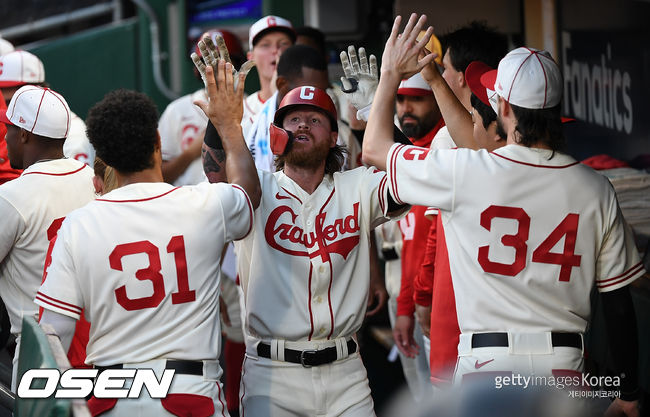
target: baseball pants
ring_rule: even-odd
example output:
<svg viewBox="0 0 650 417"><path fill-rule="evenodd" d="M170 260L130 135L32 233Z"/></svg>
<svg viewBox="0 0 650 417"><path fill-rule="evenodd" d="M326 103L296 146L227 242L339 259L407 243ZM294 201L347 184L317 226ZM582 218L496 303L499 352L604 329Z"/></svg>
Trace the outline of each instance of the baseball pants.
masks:
<svg viewBox="0 0 650 417"><path fill-rule="evenodd" d="M375 417L374 406L368 382L366 370L357 351L347 357L328 364L306 368L299 364L271 360L247 353L244 360L242 379L240 413L241 417L335 417Z"/></svg>
<svg viewBox="0 0 650 417"><path fill-rule="evenodd" d="M519 375L551 376L561 374L579 375L584 367L582 336L578 334L563 334L570 335L570 343L556 341L555 335L550 332L542 333L494 333L488 338L466 333L460 335L458 350L458 358L454 378L454 385L460 385L466 382L480 381L487 383L493 382L496 376ZM478 346L486 343L477 343L477 340L495 340L497 344L501 344L506 346ZM567 336L556 339L567 339ZM565 346L573 344L577 346Z"/></svg>
<svg viewBox="0 0 650 417"><path fill-rule="evenodd" d="M142 390L139 398L128 398L116 400L91 398L88 403L89 408L94 416L110 417L115 416L143 417L176 416L190 417L229 416L227 409L222 385L219 380L222 373L217 361L204 361L203 375L192 375L176 373L170 388L168 397L164 399L152 399L146 389ZM124 364L124 368L151 368L160 380L166 361L164 360L153 360L135 364ZM132 380L127 379L124 388L129 388Z"/></svg>

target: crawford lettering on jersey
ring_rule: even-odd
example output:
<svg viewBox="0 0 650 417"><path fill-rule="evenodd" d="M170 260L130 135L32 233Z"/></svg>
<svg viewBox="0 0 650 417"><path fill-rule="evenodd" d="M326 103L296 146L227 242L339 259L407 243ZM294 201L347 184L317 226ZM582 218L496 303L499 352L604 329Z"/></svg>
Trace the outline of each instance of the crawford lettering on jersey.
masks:
<svg viewBox="0 0 650 417"><path fill-rule="evenodd" d="M359 243L359 202L353 204L353 213L343 218L335 219L331 224L323 226L328 212L319 213L315 218L315 225L312 231L306 232L299 226L295 224L298 217L289 206L279 206L270 213L265 228L265 238L268 244L275 249L293 256L308 256L312 258L321 255L323 263L330 261L329 253L337 253L346 259L350 253ZM296 249L296 245L302 245L307 251Z"/></svg>
<svg viewBox="0 0 650 417"><path fill-rule="evenodd" d="M59 398L85 398L92 393L96 398L139 398L145 386L151 398L165 398L170 388L175 371L171 369L165 369L159 382L152 369L107 369L101 372L97 369L69 369L62 373L57 369L29 369L23 376L18 387L17 394L19 398L48 398L52 396ZM127 379L132 380L130 388L124 388Z"/></svg>

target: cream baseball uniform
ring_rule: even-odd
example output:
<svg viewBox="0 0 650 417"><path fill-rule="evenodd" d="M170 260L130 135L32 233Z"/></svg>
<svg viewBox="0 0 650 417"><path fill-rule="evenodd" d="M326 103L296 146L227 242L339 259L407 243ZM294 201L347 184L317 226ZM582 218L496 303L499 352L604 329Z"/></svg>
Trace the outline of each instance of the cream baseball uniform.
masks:
<svg viewBox="0 0 650 417"><path fill-rule="evenodd" d="M336 415L346 410L353 415L374 415L365 369L357 352L349 352L347 344L361 326L365 314L369 282L369 231L385 220L387 199L386 175L372 168L362 168L326 176L314 192L310 195L282 172L271 173L259 171L263 198L257 210L252 234L235 243L238 254L240 280L245 295L246 315L245 320L247 353L242 380L242 411L245 416ZM284 348L298 350L320 349L336 346L338 359L328 364L307 368L295 363L283 362ZM258 355L259 341L271 345L271 360Z"/></svg>
<svg viewBox="0 0 650 417"><path fill-rule="evenodd" d="M268 99L263 102L259 96L259 91L257 91L252 94L248 96L244 99L244 106L243 104L244 111L242 121L242 126L243 134L244 138L247 138L250 131L255 123L258 114Z"/></svg>
<svg viewBox="0 0 650 417"><path fill-rule="evenodd" d="M36 303L47 309L77 319L82 308L91 324L86 363L103 366L125 364L136 367L149 367L152 360L173 359L205 362L203 376L189 375L176 375L169 393L192 393L213 399L215 415L222 415L224 401L218 381L221 373L218 363L220 341L219 310L218 298L220 281L219 262L225 242L244 237L251 230L252 214L251 203L243 190L236 185L203 183L197 186L175 187L165 183L137 183L118 188L85 207L70 214L60 229L45 280L36 297ZM112 412L116 415L134 415L128 400L119 402ZM151 409L140 415L166 415L159 402L149 400Z"/></svg>
<svg viewBox="0 0 650 417"><path fill-rule="evenodd" d="M164 161L178 157L194 141L203 139L207 118L198 106L192 104L196 100L208 101L203 88L171 102L166 108L159 119L159 132L161 137L162 155ZM177 185L196 185L206 179L203 169L201 158L197 158L187 168L172 184Z"/></svg>
<svg viewBox="0 0 650 417"><path fill-rule="evenodd" d="M73 210L83 206L94 199L94 188L92 182L93 170L80 162L72 159L59 159L35 163L23 171L21 176L0 186L0 216L2 223L0 230L0 293L8 311L11 325L11 332L19 338L23 316L38 316L38 307L33 301L42 280L44 266L50 238L54 236L58 227L65 216ZM16 366L19 349L17 348L14 362Z"/></svg>
<svg viewBox="0 0 650 417"><path fill-rule="evenodd" d="M397 201L438 207L444 223L461 333L456 381L464 374L479 371L516 371L527 374L549 375L553 369L582 370L582 350L569 347L560 347L552 341L551 332L584 333L591 315L589 293L594 285L602 292L614 290L627 285L644 273L629 230L622 216L611 184L597 173L565 154L511 144L492 152L461 149L432 151L412 146L394 145L388 154L387 165L390 188ZM510 347L472 348L472 333L508 332Z"/></svg>

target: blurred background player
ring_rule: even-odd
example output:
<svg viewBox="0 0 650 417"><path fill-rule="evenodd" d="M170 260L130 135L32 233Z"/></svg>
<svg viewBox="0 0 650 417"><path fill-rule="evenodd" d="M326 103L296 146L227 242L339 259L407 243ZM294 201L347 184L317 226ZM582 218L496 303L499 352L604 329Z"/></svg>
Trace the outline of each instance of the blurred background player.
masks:
<svg viewBox="0 0 650 417"><path fill-rule="evenodd" d="M281 17L269 15L261 18L249 28L249 50L246 58L255 62L260 85L260 89L246 97L244 104L244 115L242 122L244 137L248 137L249 131L254 123L257 115L266 101L276 92L276 87L273 81L280 55L289 47L295 43L296 34L290 21Z"/></svg>
<svg viewBox="0 0 650 417"><path fill-rule="evenodd" d="M22 171L11 168L9 159L7 153L7 148L5 140L6 128L4 124L0 122L0 185L19 176ZM2 38L0 38L0 56L1 56L14 51L13 45L9 42ZM6 102L4 98L4 93L0 97L0 109L6 109Z"/></svg>
<svg viewBox="0 0 650 417"><path fill-rule="evenodd" d="M13 95L7 110L0 110L0 121L7 125L7 144L12 167L24 170L21 176L0 186L0 216L2 223L0 230L0 293L9 313L12 334L16 336L18 348L23 316L38 316L38 307L33 300L41 283L50 239L55 236L62 221L69 212L86 204L94 199L93 171L82 162L64 157L63 150L65 140L70 128L71 113L64 98L52 90L27 84L19 89ZM19 348L14 357L14 377L11 385L16 385L15 377Z"/></svg>
<svg viewBox="0 0 650 417"><path fill-rule="evenodd" d="M200 157L207 118L200 108L193 104L197 100L207 101L207 97L204 86L196 91L172 101L161 115L158 127L161 138L163 162L162 168L165 181L174 185L195 185L205 180ZM220 35L224 39L232 61L236 68L240 67L246 59L241 43L237 37L229 31L218 29L214 29L204 32L197 41L209 36L215 42L216 36ZM193 51L200 55L198 45ZM194 69L195 76L200 79L198 72Z"/></svg>
<svg viewBox="0 0 650 417"><path fill-rule="evenodd" d="M2 67L0 74L0 88L6 102L9 102L16 91L23 85L29 85L48 86L45 82L45 72L43 64L39 58L30 52L20 50L12 52L0 57L0 67ZM66 139L64 143L63 151L65 157L76 159L92 167L94 162L95 154L94 148L90 144L86 135L85 126L84 121L71 111L70 128Z"/></svg>
<svg viewBox="0 0 650 417"><path fill-rule="evenodd" d="M160 138L157 132L157 111L152 101L141 93L123 90L110 93L90 110L88 120L89 135L101 158L115 169L119 187L94 203L73 213L63 224L52 254L52 262L36 301L46 309L41 321L52 324L66 347L80 310L85 307L91 326L87 363L100 367L150 368L159 373L164 369L176 370L169 394L161 400L151 399L144 391L138 399L123 400L90 398L89 407L94 414L155 416L166 415L227 415L220 381L221 371L218 361L220 343L219 308L219 265L222 251L227 241L244 237L251 230L253 209L259 204L260 193L253 162L241 136L243 79L237 92L233 91L231 68L221 65L218 71L221 86L217 87L210 68L208 90L210 101L202 104L223 137L225 151L229 158L225 168L230 184L214 184L202 183L197 186L177 187L163 183ZM139 289L135 273L143 267L143 262L156 271L149 279L153 282L153 295L148 283ZM78 256L89 244L98 249L87 256ZM132 221L131 227L115 227L127 220Z"/></svg>

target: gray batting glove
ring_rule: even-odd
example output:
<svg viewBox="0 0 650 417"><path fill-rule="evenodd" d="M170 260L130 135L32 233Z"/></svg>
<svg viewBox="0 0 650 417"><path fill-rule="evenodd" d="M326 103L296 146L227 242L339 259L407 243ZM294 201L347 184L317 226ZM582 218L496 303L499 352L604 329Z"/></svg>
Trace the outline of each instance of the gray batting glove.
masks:
<svg viewBox="0 0 650 417"><path fill-rule="evenodd" d="M370 55L369 63L366 54L364 47L359 48L358 60L355 46L349 45L347 54L344 50L340 53L340 57L345 77L341 77L343 92L348 94L349 101L360 111L367 108L371 105L378 83L378 70L376 56Z"/></svg>
<svg viewBox="0 0 650 417"><path fill-rule="evenodd" d="M198 46L201 53L201 56L193 52L191 58L195 66L199 72L207 89L206 70L206 65L212 65L216 78L218 61L222 60L232 64L225 42L219 34L216 38L217 45L215 46L211 39L207 37L198 42ZM234 82L234 88L236 91L239 81L238 73L243 73L247 75L250 70L256 65L252 59L244 63L238 71L235 70L234 65L232 70Z"/></svg>

